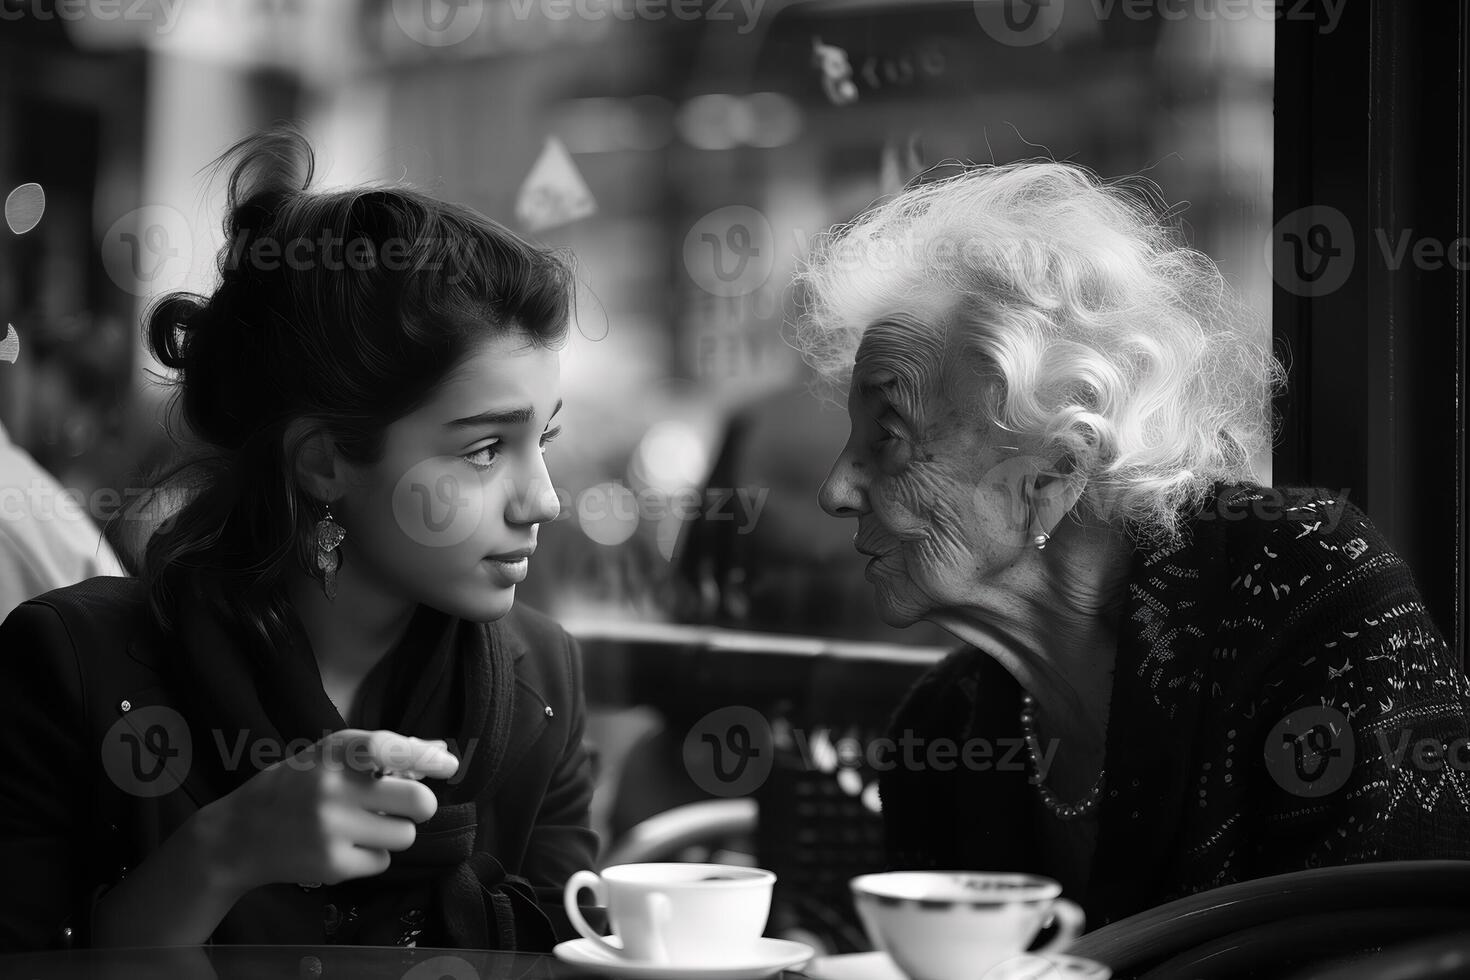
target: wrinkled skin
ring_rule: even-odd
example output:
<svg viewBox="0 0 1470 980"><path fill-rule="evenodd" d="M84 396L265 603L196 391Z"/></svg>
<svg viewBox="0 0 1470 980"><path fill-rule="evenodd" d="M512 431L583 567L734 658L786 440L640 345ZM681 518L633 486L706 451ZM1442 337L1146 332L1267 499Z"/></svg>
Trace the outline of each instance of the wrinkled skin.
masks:
<svg viewBox="0 0 1470 980"><path fill-rule="evenodd" d="M867 568L885 621L904 626L945 610L989 606L999 592L1028 586L1032 532L1052 530L1076 498L1045 462L1016 436L985 421L985 394L1000 381L985 374L976 355L956 356L912 319L901 314L869 328L857 355L848 402L852 434L821 491L822 507L835 516L858 516L857 550L877 557Z"/></svg>
<svg viewBox="0 0 1470 980"><path fill-rule="evenodd" d="M883 620L898 626L928 619L999 660L1037 700L1039 733L1062 743L1050 784L1060 794L1078 798L1093 782L1103 758L1117 627L1133 545L1115 526L1070 515L1081 494L1081 481L1064 478L1065 461L1044 459L1039 443L988 422L987 399L998 383L976 352L960 352L953 343L957 304L932 301L874 317L856 354L848 407L852 434L819 493L822 506L832 516L857 518L856 549L875 556L866 570ZM1044 551L1033 547L1031 537L1042 530L1052 535Z"/></svg>

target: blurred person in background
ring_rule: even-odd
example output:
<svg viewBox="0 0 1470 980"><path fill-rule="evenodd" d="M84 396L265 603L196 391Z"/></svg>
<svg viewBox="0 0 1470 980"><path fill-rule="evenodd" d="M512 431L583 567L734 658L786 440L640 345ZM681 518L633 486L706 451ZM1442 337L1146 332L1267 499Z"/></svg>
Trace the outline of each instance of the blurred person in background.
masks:
<svg viewBox="0 0 1470 980"><path fill-rule="evenodd" d="M14 441L0 418L0 620L28 598L96 576L122 576L128 574L86 510L87 493L71 493L26 450ZM0 385L6 384L6 374L16 369L0 361ZM9 334L18 341L20 334Z"/></svg>
<svg viewBox="0 0 1470 980"><path fill-rule="evenodd" d="M1411 572L1361 510L1331 489L1278 489L1256 483L1250 464L1271 442L1269 399L1282 373L1209 258L1181 243L1144 196L1068 163L1031 162L974 168L912 189L828 236L800 277L811 296L799 333L806 356L849 387L850 434L819 495L828 514L852 521L880 615L890 624L937 623L965 643L910 690L893 720L893 739L921 746L919 756L884 773L880 788L891 868L1017 870L1058 879L1096 926L1205 888L1317 866L1380 860L1470 857L1464 770L1395 756L1401 745L1463 751L1467 734L1467 681L1423 604ZM1025 747L1013 765L924 765L922 746L978 744Z"/></svg>
<svg viewBox="0 0 1470 980"><path fill-rule="evenodd" d="M852 552L852 531L823 517L814 495L828 468L821 447L840 447L848 427L845 413L816 389L814 377L740 408L728 422L704 491L705 499L728 499L729 512L704 512L686 524L676 557L680 621L728 628L873 643L952 645L952 637L936 625L921 623L908 630L889 625L879 616L861 576L862 560ZM661 705L661 725L631 748L611 811L609 828L616 838L663 810L712 797L690 778L684 755L684 737L711 708L699 700L679 697Z"/></svg>
<svg viewBox="0 0 1470 980"><path fill-rule="evenodd" d="M557 624L513 602L539 531L559 508L542 459L561 403L559 353L570 321L571 269L558 253L532 246L478 213L398 186L312 191L313 152L301 134L284 129L244 139L217 162L231 168L220 284L209 297L173 293L155 304L146 329L151 352L170 369L197 446L155 483L170 512L147 541L136 579L96 578L25 601L0 626L4 660L0 707L6 744L23 746L0 797L0 947L346 943L544 950L572 934L561 912L564 880L596 858L579 649Z"/></svg>

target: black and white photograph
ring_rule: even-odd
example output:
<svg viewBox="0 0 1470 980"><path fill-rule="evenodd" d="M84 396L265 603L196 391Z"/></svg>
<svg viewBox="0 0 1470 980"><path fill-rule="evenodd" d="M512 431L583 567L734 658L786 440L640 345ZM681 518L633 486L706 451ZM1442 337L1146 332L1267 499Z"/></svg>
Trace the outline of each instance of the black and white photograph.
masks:
<svg viewBox="0 0 1470 980"><path fill-rule="evenodd" d="M0 891L0 980L1444 980L1470 977L1470 503L1465 434L1470 265L1470 0L0 0Z"/></svg>

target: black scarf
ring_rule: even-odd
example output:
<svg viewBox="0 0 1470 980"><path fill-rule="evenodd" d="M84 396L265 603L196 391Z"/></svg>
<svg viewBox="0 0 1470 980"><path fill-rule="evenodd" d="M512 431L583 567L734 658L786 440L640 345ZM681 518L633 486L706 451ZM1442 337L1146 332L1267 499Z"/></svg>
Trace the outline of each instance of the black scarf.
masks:
<svg viewBox="0 0 1470 980"><path fill-rule="evenodd" d="M428 740L445 739L460 758L460 768L451 779L426 779L440 803L433 817L418 826L413 846L392 856L390 867L380 875L343 884L372 883L381 892L406 892L428 880L438 901L444 941L452 947L518 949L545 945L552 927L536 904L534 892L524 879L508 873L486 848L479 806L488 804L504 775L501 765L510 735L516 688L513 662L496 626L465 621L420 604L402 640L365 678L361 691L364 707L361 727L386 729ZM325 693L315 656L298 617L289 613L290 645L276 650L238 640L242 628L226 627L194 589L179 604L175 672L187 697L185 712L197 733L224 732L224 748L261 742L280 749L272 760L348 725ZM205 775L217 796L229 793L257 773L248 748L232 770L211 745L195 757L207 761Z"/></svg>

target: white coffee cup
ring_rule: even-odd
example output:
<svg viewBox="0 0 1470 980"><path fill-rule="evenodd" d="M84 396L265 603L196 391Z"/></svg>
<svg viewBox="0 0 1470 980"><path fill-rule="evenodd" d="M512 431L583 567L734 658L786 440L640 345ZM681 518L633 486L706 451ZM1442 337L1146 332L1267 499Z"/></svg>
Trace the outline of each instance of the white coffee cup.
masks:
<svg viewBox="0 0 1470 980"><path fill-rule="evenodd" d="M571 875L565 887L564 900L568 918L582 936L619 959L655 964L709 966L738 962L751 952L767 927L775 875L767 870L727 865L682 863L625 864L604 869L600 875L584 870ZM576 897L584 886L592 891L600 904L606 907L614 935L611 942L592 929L582 916Z"/></svg>
<svg viewBox="0 0 1470 980"><path fill-rule="evenodd" d="M1030 874L931 871L873 873L855 878L850 883L857 911L872 941L892 958L901 971L913 980L978 980L996 966L1024 955L1039 932L1055 920L1058 934L1042 948L1028 952L1038 957L1060 952L1082 931L1086 917L1077 905L1060 897L1061 885L1054 880Z"/></svg>

